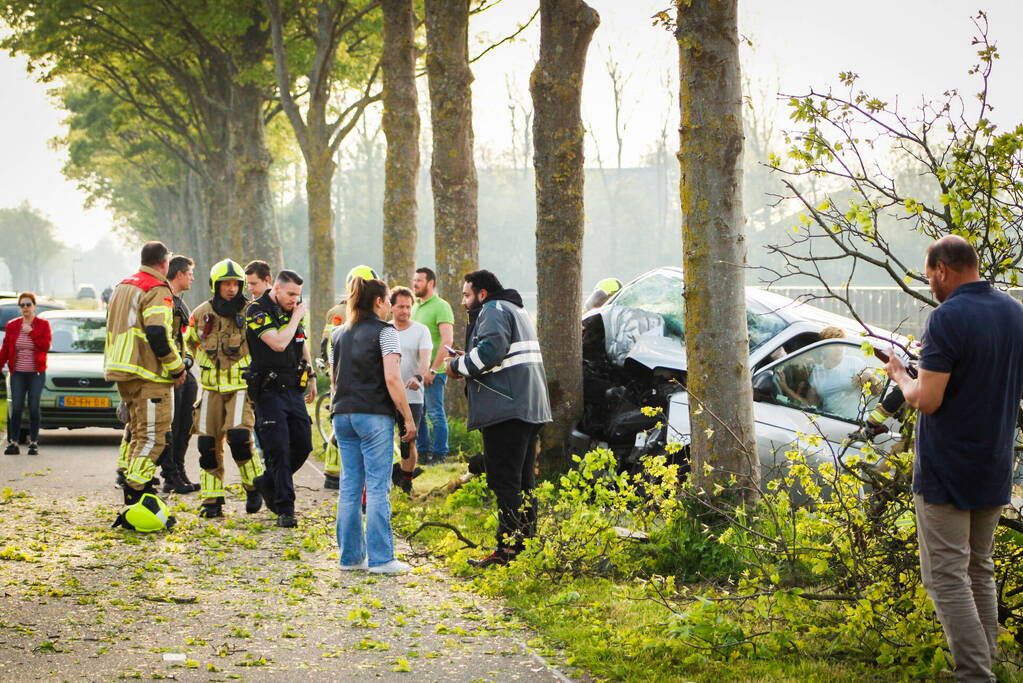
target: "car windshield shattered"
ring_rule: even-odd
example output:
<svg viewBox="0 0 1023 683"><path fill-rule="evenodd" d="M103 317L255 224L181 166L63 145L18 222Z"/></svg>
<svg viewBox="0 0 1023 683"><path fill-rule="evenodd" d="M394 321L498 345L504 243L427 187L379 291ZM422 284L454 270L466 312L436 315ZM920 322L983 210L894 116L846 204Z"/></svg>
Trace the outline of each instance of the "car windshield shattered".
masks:
<svg viewBox="0 0 1023 683"><path fill-rule="evenodd" d="M52 345L49 353L103 353L106 333L105 328L105 321L101 318L51 318Z"/></svg>

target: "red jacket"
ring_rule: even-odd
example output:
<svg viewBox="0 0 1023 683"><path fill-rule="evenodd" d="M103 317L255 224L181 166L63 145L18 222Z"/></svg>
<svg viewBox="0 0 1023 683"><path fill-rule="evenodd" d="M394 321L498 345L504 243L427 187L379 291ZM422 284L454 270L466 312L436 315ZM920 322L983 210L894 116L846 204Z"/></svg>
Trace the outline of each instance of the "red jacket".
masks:
<svg viewBox="0 0 1023 683"><path fill-rule="evenodd" d="M32 331L28 334L36 346L35 357L37 372L42 372L46 371L47 353L51 346L51 330L49 322L36 316L32 324ZM9 371L13 373L16 354L15 344L21 332L23 321L23 317L16 317L7 323L5 336L0 351L0 368L6 365Z"/></svg>

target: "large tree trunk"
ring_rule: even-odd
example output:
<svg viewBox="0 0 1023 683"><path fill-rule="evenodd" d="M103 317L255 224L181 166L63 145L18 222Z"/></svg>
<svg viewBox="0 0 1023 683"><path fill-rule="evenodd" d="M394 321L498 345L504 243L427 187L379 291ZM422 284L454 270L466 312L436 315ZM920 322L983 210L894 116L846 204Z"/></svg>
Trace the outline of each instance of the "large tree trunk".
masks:
<svg viewBox="0 0 1023 683"><path fill-rule="evenodd" d="M683 259L685 294L685 325L692 434L691 453L692 472L696 482L706 487L715 483L732 488L728 481L735 474L739 495L751 501L760 475L755 446L744 283L746 256L741 180L742 172L743 131L737 23L737 0L708 0L679 4L677 37L680 63L680 191L683 226Z"/></svg>
<svg viewBox="0 0 1023 683"><path fill-rule="evenodd" d="M536 254L538 297L538 333L546 367L553 420L542 433L541 468L564 468L567 438L582 406L582 333L581 318L582 286L581 279L584 224L584 129L581 117L581 92L587 52L593 34L599 24L599 14L581 0L540 0L541 38L539 59L532 73L530 89L534 108L533 134L537 213Z"/></svg>
<svg viewBox="0 0 1023 683"><path fill-rule="evenodd" d="M308 209L310 273L302 275L306 278L305 292L310 302L310 319L311 329L308 333L310 339L319 340L322 333L325 312L334 305L334 264L335 246L333 214L331 204L331 188L335 166L329 147L325 143L320 149L321 155L314 157L306 156L306 188Z"/></svg>
<svg viewBox="0 0 1023 683"><path fill-rule="evenodd" d="M240 241L239 250L232 250L231 257L244 263L254 258L267 260L275 271L284 266L280 235L274 218L272 193L270 187L270 174L271 156L266 146L263 112L263 93L254 86L236 86L231 121L231 154L233 169L233 202L230 218L230 233Z"/></svg>
<svg viewBox="0 0 1023 683"><path fill-rule="evenodd" d="M414 40L416 23L413 0L383 0L382 7L384 20L382 69L383 75L383 131L387 141L383 219L383 269L386 283L409 286L414 272L417 237L416 219L417 215L416 191L419 168L419 139L420 125L415 77L416 49Z"/></svg>
<svg viewBox="0 0 1023 683"><path fill-rule="evenodd" d="M472 74L468 62L468 34L469 0L425 0L425 17L427 44L427 70L430 98L433 141L431 176L434 205L434 214L437 292L457 309L464 275L478 268L477 177L473 154L474 141L472 124L471 91ZM456 415L466 414L462 391L447 391L449 410ZM463 345L466 321L463 315L455 314L454 344Z"/></svg>

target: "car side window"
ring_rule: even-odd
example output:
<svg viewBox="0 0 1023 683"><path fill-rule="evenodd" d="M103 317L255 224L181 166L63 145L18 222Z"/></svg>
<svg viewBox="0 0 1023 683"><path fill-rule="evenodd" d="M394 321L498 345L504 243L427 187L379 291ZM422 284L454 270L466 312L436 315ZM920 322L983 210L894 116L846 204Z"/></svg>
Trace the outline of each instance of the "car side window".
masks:
<svg viewBox="0 0 1023 683"><path fill-rule="evenodd" d="M883 366L873 355L867 356L858 346L834 341L792 354L772 368L775 403L855 423L861 421L877 402L884 384Z"/></svg>

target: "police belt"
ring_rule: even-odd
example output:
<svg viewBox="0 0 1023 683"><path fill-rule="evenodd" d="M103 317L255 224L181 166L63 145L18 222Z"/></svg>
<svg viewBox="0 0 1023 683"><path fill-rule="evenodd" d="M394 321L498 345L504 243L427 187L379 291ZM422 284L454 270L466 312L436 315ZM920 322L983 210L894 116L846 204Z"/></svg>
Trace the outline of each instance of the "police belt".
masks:
<svg viewBox="0 0 1023 683"><path fill-rule="evenodd" d="M260 371L247 370L244 376L251 394L257 394L267 391L280 393L292 389L299 390L299 369L273 369Z"/></svg>

